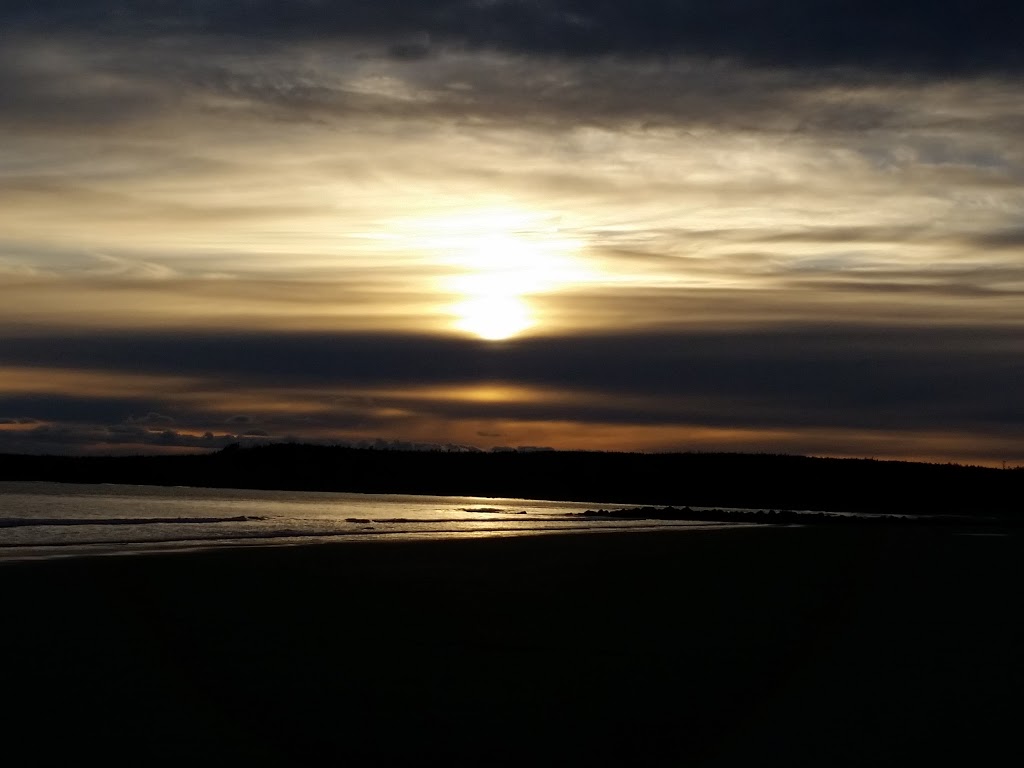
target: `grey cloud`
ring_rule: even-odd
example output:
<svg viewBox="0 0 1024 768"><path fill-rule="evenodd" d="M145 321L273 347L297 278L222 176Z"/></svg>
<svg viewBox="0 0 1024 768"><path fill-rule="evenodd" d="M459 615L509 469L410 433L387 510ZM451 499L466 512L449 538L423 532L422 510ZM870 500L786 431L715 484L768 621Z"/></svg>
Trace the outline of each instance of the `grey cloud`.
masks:
<svg viewBox="0 0 1024 768"><path fill-rule="evenodd" d="M215 131L221 119L256 118L264 121L318 123L383 118L404 121L468 118L515 126L630 125L648 130L685 127L814 134L915 131L930 127L951 135L980 125L1012 136L1020 127L1019 90L1012 78L989 77L980 92L1002 98L981 98L969 89L943 94L947 83L901 74L791 67L757 68L742 59L710 60L698 50L683 50L678 57L626 58L527 57L509 49L496 54L455 49L437 54L428 63L408 56L382 62L360 56L360 45L346 38L332 45L319 37L298 47L264 36L226 46L219 40L174 37L151 46L128 36L101 46L51 35L44 38L49 53L43 56L33 49L43 42L13 44L0 58L0 123L64 133L120 125L145 134L145 118L168 118L188 114L194 124L210 123ZM365 89L364 78L386 77L408 90L413 98ZM951 151L941 134L919 149L922 163ZM987 160L973 148L963 156L977 165ZM941 99L970 108L949 110Z"/></svg>
<svg viewBox="0 0 1024 768"><path fill-rule="evenodd" d="M428 42L409 42L407 43L396 43L389 46L387 50L389 56L396 59L411 61L419 61L428 58L432 51Z"/></svg>
<svg viewBox="0 0 1024 768"><path fill-rule="evenodd" d="M423 300L422 290L415 291L402 283L414 285L418 277L436 277L443 270L421 269L394 270L394 275L389 281L389 270L384 267L377 269L378 276L360 279L358 268L325 270L325 278L318 281L309 277L316 274L316 267L308 268L299 280L294 277L300 273L297 268L292 274L287 263L273 275L275 280L242 277L235 279L170 279L157 282L153 281L91 278L87 285L82 281L69 281L68 285L88 287L115 292L140 291L170 297L188 296L211 302L229 302L234 301L259 303L263 309L273 304L317 306L337 306L341 304L347 307L371 306L388 301L410 305ZM224 267L232 268L229 261Z"/></svg>
<svg viewBox="0 0 1024 768"><path fill-rule="evenodd" d="M164 425L176 422L174 418L157 412L148 412L145 416L139 417L129 417L126 422L131 425Z"/></svg>
<svg viewBox="0 0 1024 768"><path fill-rule="evenodd" d="M428 63L358 64L354 50L341 50L329 63L314 64L286 52L268 54L259 66L206 52L206 76L182 75L198 93L226 95L277 118L333 121L340 118L461 119L467 116L494 123L543 128L572 125L618 126L625 124L647 131L683 127L817 135L891 133L891 140L880 146L915 155L915 163L997 167L1005 160L989 146L976 147L949 140L953 135L995 130L1011 136L1021 128L1018 88L1011 78L978 79L975 90L913 77L842 70L826 73L789 68L765 69L734 61L710 61L697 57L636 61L607 58L580 61L464 53L440 54ZM384 76L405 87L414 99L352 89L362 76ZM898 164L906 161L868 141L876 163ZM904 135L927 129L933 135L907 143ZM131 56L136 73L145 57Z"/></svg>
<svg viewBox="0 0 1024 768"><path fill-rule="evenodd" d="M852 240L842 253L805 258L775 259L771 276L779 285L798 290L809 289L832 294L847 293L867 297L882 291L915 294L919 297L1006 298L1024 295L1024 264L1002 263L995 259L979 264L923 265L910 269L888 254L866 254L860 259L849 252L861 242L873 242L867 240ZM935 237L922 240L956 245L963 240L972 241L976 238L951 235L943 238ZM912 238L893 248L904 248L915 243Z"/></svg>
<svg viewBox="0 0 1024 768"><path fill-rule="evenodd" d="M379 2L292 0L210 0L193 3L115 3L111 0L82 0L74 4L52 0L12 0L4 5L0 20L6 28L65 30L141 35L212 34L227 38L252 37L377 41L385 47L409 45L409 40L428 39L434 44L561 56L658 56L680 54L733 58L764 64L808 67L847 66L942 73L987 70L1018 70L1023 65L1018 33L1024 19L1019 3L995 0L981 4L964 0L936 0L926 8L910 0L866 0L833 3L799 0L782 4L768 0L699 0L683 3L666 0L638 0L628 3L581 0L517 0L483 3L472 0L383 0Z"/></svg>
<svg viewBox="0 0 1024 768"><path fill-rule="evenodd" d="M948 280L940 278L923 281L919 273L909 280L902 280L897 276L880 271L874 276L859 274L844 277L824 272L815 278L807 276L786 281L787 286L796 289L814 289L836 294L847 292L858 295L897 294L920 297L942 297L968 299L1024 297L1024 281L1016 286L1007 286L999 282L973 282L962 279Z"/></svg>
<svg viewBox="0 0 1024 768"><path fill-rule="evenodd" d="M257 432L267 432L266 436L302 434L308 439L317 434L354 430L381 432L399 422L412 420L412 416L381 415L380 410L387 402L374 398L339 398L332 390L320 383L321 393L316 386L308 386L299 394L291 393L289 397L310 407L314 413L297 415L274 412L232 416L226 419L222 410L212 410L190 391L167 393L154 392L144 396L54 394L43 389L32 395L0 394L0 412L7 414L0 423L13 426L52 425L75 428L98 424L110 425L103 428L122 435L143 435L163 431L197 432L226 430L255 436ZM210 376L199 381L197 387L205 392L218 394L228 401L233 394L242 394L251 389L258 390L263 398L281 382L253 377L248 381L226 381L222 377ZM173 418L154 411L140 417L134 415L148 408L174 412Z"/></svg>
<svg viewBox="0 0 1024 768"><path fill-rule="evenodd" d="M0 453L60 453L121 452L137 449L182 448L216 450L236 442L250 443L267 442L265 438L258 436L208 433L200 436L169 430L149 430L141 428L132 429L122 425L58 423L42 425L29 430L19 431L0 431Z"/></svg>
<svg viewBox="0 0 1024 768"><path fill-rule="evenodd" d="M383 334L175 335L116 334L98 337L5 339L0 357L9 364L42 365L59 358L63 365L186 375L206 379L205 388L227 392L299 386L327 391L345 387L389 389L502 382L568 393L559 401L477 403L444 396L415 400L380 394L364 406L351 402L324 416L322 424L371 426L388 422L375 415L377 407L397 406L416 416L439 415L455 418L575 419L608 423L751 425L781 427L833 426L1011 432L1024 426L1018 383L1024 379L1024 335L1016 328L880 328L842 326L705 332L696 331L520 340L499 345L460 340ZM0 412L97 421L102 414L123 413L124 404L34 398L27 402L0 399Z"/></svg>
<svg viewBox="0 0 1024 768"><path fill-rule="evenodd" d="M89 422L124 423L126 428L140 429L149 422L144 418L132 425L131 413L156 413L167 404L158 394L145 398L112 398L59 395L40 392L32 395L12 395L0 393L0 411L8 414L19 423L50 422Z"/></svg>
<svg viewBox="0 0 1024 768"><path fill-rule="evenodd" d="M146 88L126 72L119 75L109 68L104 78L94 77L94 64L77 52L70 54L37 50L35 46L14 44L0 47L0 125L27 126L49 124L60 126L63 122L92 128L137 117L151 111L154 100L163 99L163 93Z"/></svg>
<svg viewBox="0 0 1024 768"><path fill-rule="evenodd" d="M906 242L935 239L935 231L924 225L876 226L853 226L839 227L824 225L789 231L771 230L736 232L743 235L748 242L773 243L801 242L850 244Z"/></svg>
<svg viewBox="0 0 1024 768"><path fill-rule="evenodd" d="M985 248L1003 250L1024 250L1024 227L990 231L967 236L963 239L969 244Z"/></svg>
<svg viewBox="0 0 1024 768"><path fill-rule="evenodd" d="M13 431L0 431L0 453L54 454L123 453L133 454L140 450L151 452L163 449L190 449L198 451L219 450L236 443L246 446L267 444L273 442L298 442L374 449L468 452L481 450L474 446L449 443L438 443L380 438L349 439L302 437L286 434L274 436L255 431L238 434L208 432L198 435L171 430L149 430L122 425L82 424L44 424L31 430Z"/></svg>

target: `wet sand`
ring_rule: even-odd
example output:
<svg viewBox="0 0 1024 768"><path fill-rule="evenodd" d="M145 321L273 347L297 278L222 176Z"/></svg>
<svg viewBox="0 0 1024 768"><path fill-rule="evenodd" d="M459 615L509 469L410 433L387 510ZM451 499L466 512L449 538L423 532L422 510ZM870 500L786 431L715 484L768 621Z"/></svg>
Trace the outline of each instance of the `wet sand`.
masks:
<svg viewBox="0 0 1024 768"><path fill-rule="evenodd" d="M955 759L982 765L1017 763L1024 663L1017 612L1024 603L1024 547L1020 536L974 536L948 530L863 530L768 527L728 531L563 535L438 542L355 543L0 564L3 622L0 685L12 712L4 718L5 752L23 765L68 760L133 758L141 763L227 760L279 765L418 765L441 759L459 764L832 765L915 765Z"/></svg>

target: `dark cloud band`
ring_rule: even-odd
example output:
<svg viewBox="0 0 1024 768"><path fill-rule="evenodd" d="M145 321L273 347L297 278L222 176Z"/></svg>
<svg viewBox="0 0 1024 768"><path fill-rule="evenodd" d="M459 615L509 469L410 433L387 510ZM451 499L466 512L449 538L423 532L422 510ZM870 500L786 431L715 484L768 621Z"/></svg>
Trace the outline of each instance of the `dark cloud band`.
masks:
<svg viewBox="0 0 1024 768"><path fill-rule="evenodd" d="M434 413L457 418L477 417L553 420L561 417L618 423L698 423L739 426L804 427L823 423L853 427L1019 431L1024 424L1018 385L1024 378L1024 335L1018 329L813 327L734 331L705 331L527 339L498 345L461 339L389 334L144 334L114 333L72 338L65 336L8 338L0 350L0 365L81 368L124 373L171 374L199 379L225 393L292 387L323 393L324 402L340 391L413 391L423 388L504 384L572 395L572 401L535 402L461 401L458 395L440 396L429 406ZM22 398L4 403L5 417L67 418L75 402L62 398L58 415L53 401ZM163 412L167 406L153 396L131 404L131 413ZM114 404L91 404L89 418L117 416ZM391 395L382 395L381 404L416 407Z"/></svg>
<svg viewBox="0 0 1024 768"><path fill-rule="evenodd" d="M358 40L383 44L401 57L423 56L432 45L487 48L516 53L568 56L640 56L679 55L737 59L776 66L810 67L835 66L941 73L1021 70L1024 59L1018 36L1024 20L1024 8L1018 2L939 0L926 5L908 0L795 0L781 4L772 0L693 0L637 0L627 3L608 0L383 0L371 3L354 0L208 0L204 2L115 2L111 0L85 0L73 4L51 0L30 3L19 0L3 4L0 26L25 29L165 34L197 33L266 39Z"/></svg>

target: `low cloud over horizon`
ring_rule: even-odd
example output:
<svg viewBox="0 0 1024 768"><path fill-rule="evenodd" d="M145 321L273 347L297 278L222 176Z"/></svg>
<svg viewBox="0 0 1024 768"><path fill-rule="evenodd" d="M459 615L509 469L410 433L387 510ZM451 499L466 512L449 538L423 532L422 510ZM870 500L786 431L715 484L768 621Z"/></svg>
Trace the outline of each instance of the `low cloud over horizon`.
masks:
<svg viewBox="0 0 1024 768"><path fill-rule="evenodd" d="M741 450L1007 464L1024 463L1024 143L1020 7L1009 3L889 3L639 2L392 0L383 3L212 0L189 3L5 2L0 57L0 451L61 452L202 450L213 436L614 450Z"/></svg>

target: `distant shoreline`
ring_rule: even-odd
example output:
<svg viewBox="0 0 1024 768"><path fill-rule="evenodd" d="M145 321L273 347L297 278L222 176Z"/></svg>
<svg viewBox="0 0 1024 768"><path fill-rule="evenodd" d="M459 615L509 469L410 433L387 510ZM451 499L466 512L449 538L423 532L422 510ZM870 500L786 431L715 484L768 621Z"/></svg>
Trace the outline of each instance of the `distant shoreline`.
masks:
<svg viewBox="0 0 1024 768"><path fill-rule="evenodd" d="M862 526L884 525L905 526L938 525L945 526L982 525L1019 527L1024 519L1007 517L954 514L931 515L913 514L854 514L776 509L701 509L645 506L624 508L587 510L581 513L568 513L567 516L607 520L654 520L744 523L768 525L801 525Z"/></svg>
<svg viewBox="0 0 1024 768"><path fill-rule="evenodd" d="M637 504L657 506L794 510L900 515L950 515L973 518L1020 519L1024 503L1024 470L857 459L836 459L764 454L642 454L582 452L472 453L376 450L294 444L275 444L257 447L226 449L215 453L179 456L54 456L0 455L0 480L12 480L250 489L522 498L593 502L605 505Z"/></svg>

